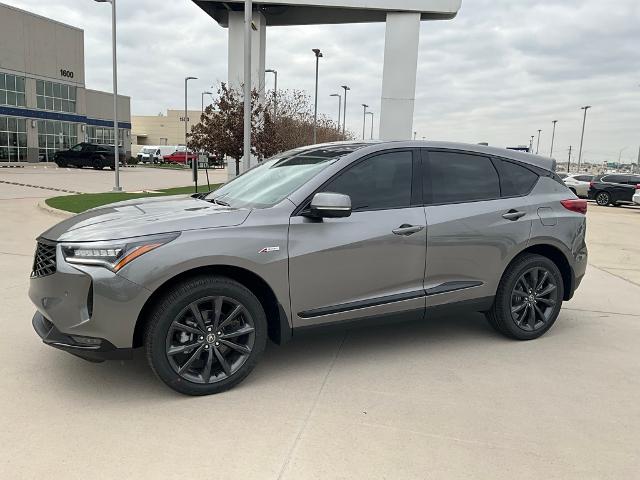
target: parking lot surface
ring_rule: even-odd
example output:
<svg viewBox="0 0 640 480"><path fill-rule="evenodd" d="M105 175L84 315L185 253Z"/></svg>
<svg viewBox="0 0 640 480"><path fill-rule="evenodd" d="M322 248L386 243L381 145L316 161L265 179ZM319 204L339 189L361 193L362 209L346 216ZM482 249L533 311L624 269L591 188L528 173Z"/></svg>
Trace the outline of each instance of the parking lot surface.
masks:
<svg viewBox="0 0 640 480"><path fill-rule="evenodd" d="M140 352L132 361L92 364L42 345L30 324L34 308L26 297L35 236L60 219L36 208L37 200L51 194L44 190L0 184L0 207L4 233L0 238L3 340L0 344L1 393L0 466L1 478L108 478L377 479L625 479L638 478L640 429L640 246L640 209L634 207L606 208L589 205L590 268L575 298L564 307L554 328L534 342L512 342L493 332L481 316L476 314L401 324L300 334L284 347L269 345L262 362L245 382L225 394L200 398L183 397L169 390L154 377ZM107 190L113 177L106 172L76 172L0 173L0 178L32 175L35 181L79 186L88 191ZM183 173L140 170L123 173L124 186L156 188L189 184Z"/></svg>

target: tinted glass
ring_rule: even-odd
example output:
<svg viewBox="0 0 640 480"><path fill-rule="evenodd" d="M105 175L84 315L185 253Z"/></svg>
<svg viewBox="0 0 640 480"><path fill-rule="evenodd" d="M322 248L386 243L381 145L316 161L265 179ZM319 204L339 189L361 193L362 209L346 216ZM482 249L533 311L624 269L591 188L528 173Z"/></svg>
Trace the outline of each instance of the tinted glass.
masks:
<svg viewBox="0 0 640 480"><path fill-rule="evenodd" d="M640 183L640 177L635 176L631 175L624 175L622 179L621 183L623 183L631 185L635 185L639 183Z"/></svg>
<svg viewBox="0 0 640 480"><path fill-rule="evenodd" d="M429 152L429 167L425 172L424 184L426 189L431 189L431 203L456 203L500 198L499 177L490 159L486 157L469 154L449 152Z"/></svg>
<svg viewBox="0 0 640 480"><path fill-rule="evenodd" d="M538 175L525 167L509 161L500 160L500 167L501 191L503 197L518 196L523 196L530 193L538 179Z"/></svg>
<svg viewBox="0 0 640 480"><path fill-rule="evenodd" d="M612 183L624 183L625 180L623 176L619 175L608 175L604 177L603 176L602 181Z"/></svg>
<svg viewBox="0 0 640 480"><path fill-rule="evenodd" d="M351 197L353 211L399 208L410 207L411 203L411 192L413 156L411 152L388 152L365 160L350 168L325 187L322 191L345 194Z"/></svg>

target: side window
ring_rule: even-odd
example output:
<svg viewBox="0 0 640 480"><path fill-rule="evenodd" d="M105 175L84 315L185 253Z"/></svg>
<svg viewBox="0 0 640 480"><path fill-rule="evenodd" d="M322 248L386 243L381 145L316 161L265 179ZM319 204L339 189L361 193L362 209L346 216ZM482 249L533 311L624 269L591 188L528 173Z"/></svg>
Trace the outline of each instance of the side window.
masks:
<svg viewBox="0 0 640 480"><path fill-rule="evenodd" d="M624 182L623 183L630 185L634 185L634 186L640 183L640 178L632 176L629 176L624 178Z"/></svg>
<svg viewBox="0 0 640 480"><path fill-rule="evenodd" d="M381 154L363 161L345 171L323 188L323 191L345 194L351 197L353 211L400 208L411 207L412 168L413 160L412 152L406 151L400 151Z"/></svg>
<svg viewBox="0 0 640 480"><path fill-rule="evenodd" d="M524 196L530 193L539 178L537 174L526 168L515 163L504 160L498 160L500 167L501 193L503 197L520 196Z"/></svg>
<svg viewBox="0 0 640 480"><path fill-rule="evenodd" d="M76 145L70 149L71 151L78 152L82 151L82 144L77 144L79 145Z"/></svg>
<svg viewBox="0 0 640 480"><path fill-rule="evenodd" d="M470 154L451 152L439 152L429 152L429 168L425 168L423 183L427 200L431 198L430 203L438 204L445 203L456 203L495 199L500 198L500 187L498 174L491 161L488 157Z"/></svg>
<svg viewBox="0 0 640 480"><path fill-rule="evenodd" d="M591 181L593 177L586 175L579 175L581 176L576 176L575 179L582 182L589 182Z"/></svg>

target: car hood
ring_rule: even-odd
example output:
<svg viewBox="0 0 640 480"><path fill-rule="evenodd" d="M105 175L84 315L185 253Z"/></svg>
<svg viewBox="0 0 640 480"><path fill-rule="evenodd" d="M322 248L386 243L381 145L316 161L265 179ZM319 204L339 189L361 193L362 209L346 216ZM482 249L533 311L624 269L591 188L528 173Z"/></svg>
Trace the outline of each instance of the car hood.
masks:
<svg viewBox="0 0 640 480"><path fill-rule="evenodd" d="M113 240L145 235L209 228L234 226L242 224L250 213L250 209L235 209L214 204L187 196L173 196L128 200L89 210L74 216L59 223L43 233L40 237L54 241L67 241L72 242Z"/></svg>

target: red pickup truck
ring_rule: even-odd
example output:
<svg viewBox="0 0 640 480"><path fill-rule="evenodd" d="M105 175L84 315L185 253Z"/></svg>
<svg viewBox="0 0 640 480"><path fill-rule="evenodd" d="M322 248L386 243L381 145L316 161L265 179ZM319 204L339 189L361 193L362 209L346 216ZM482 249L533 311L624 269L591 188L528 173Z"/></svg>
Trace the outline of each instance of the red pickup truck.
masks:
<svg viewBox="0 0 640 480"><path fill-rule="evenodd" d="M170 163L185 164L190 163L194 160L197 160L198 156L194 153L181 151L176 151L169 155L165 155L163 158L165 162Z"/></svg>

